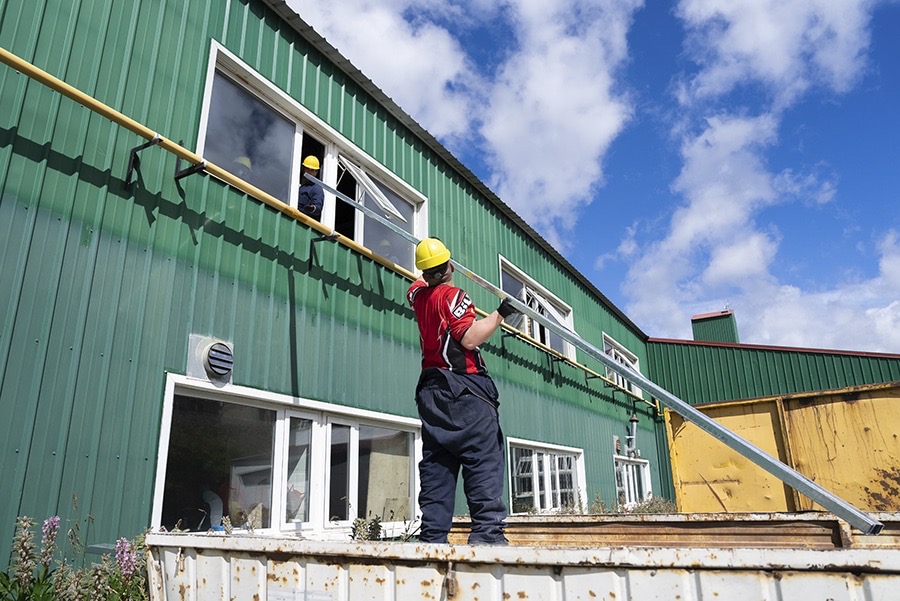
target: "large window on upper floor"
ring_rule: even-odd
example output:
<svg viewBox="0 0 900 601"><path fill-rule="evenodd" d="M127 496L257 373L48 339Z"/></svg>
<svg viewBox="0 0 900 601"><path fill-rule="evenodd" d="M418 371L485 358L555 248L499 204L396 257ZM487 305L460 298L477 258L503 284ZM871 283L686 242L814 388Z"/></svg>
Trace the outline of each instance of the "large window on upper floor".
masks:
<svg viewBox="0 0 900 601"><path fill-rule="evenodd" d="M244 389L240 395L175 386L165 401L153 524L171 530L207 531L223 529L226 522L236 529L273 531L299 531L316 538L346 538L355 518L380 519L387 533L408 531L417 514L415 503L418 425L415 420L314 402L299 408L297 401L258 391Z"/></svg>
<svg viewBox="0 0 900 601"><path fill-rule="evenodd" d="M424 196L364 152L314 114L266 80L218 43L213 41L198 152L206 159L291 206L297 207L303 158L315 155L321 167L317 176L326 186L321 222L409 270L414 271L414 246L400 234L343 200L344 196L374 211L416 238L427 237L426 200ZM327 188L337 190L340 194L332 194Z"/></svg>
<svg viewBox="0 0 900 601"><path fill-rule="evenodd" d="M500 265L500 277L502 290L518 299L549 321L563 328L572 330L573 318L571 308L530 277L501 256ZM575 355L574 347L546 325L524 314L517 314L506 320L508 324L567 357L574 359Z"/></svg>

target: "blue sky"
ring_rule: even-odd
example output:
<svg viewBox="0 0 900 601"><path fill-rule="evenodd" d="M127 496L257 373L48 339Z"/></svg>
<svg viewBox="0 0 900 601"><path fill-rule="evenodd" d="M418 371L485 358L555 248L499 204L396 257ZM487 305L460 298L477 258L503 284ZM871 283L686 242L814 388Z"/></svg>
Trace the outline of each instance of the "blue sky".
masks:
<svg viewBox="0 0 900 601"><path fill-rule="evenodd" d="M691 338L690 316L730 308L735 312L742 342L748 343L900 353L900 66L900 2L893 0L685 0L670 3L633 0L344 0L338 4L289 0L299 14L450 150L549 241L651 337Z"/></svg>

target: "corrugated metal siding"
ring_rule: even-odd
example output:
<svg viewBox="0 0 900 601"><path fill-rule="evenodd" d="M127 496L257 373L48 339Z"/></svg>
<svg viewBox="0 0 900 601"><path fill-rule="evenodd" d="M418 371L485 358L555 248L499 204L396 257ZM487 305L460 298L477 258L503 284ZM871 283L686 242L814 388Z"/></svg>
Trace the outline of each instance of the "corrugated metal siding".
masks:
<svg viewBox="0 0 900 601"><path fill-rule="evenodd" d="M692 333L694 341L703 341L736 343L740 342L738 332L736 321L732 311L725 311L721 315L713 316L704 316L701 318L696 317L692 318Z"/></svg>
<svg viewBox="0 0 900 601"><path fill-rule="evenodd" d="M806 391L834 389L858 385L890 382L900 379L900 356L856 353L845 353L799 349L726 345L706 345L652 340L646 345L650 363L650 379L682 399L692 404L760 397Z"/></svg>
<svg viewBox="0 0 900 601"><path fill-rule="evenodd" d="M97 522L83 525L87 544L138 534L149 521L165 371L184 373L189 335L196 333L234 342L236 384L403 415L414 415L412 396L419 365L417 331L403 297L409 282L332 243L317 244L311 255L311 231L207 177L196 175L174 182L175 157L153 147L142 152L139 180L129 192L123 182L129 150L143 140L4 66L0 71L0 250L0 404L10 415L0 430L3 458L0 476L11 499L0 508L0 544L11 539L15 516L24 513L40 519L59 512L69 525L92 514ZM446 238L460 260L497 281L496 249L471 240L497 240L504 253L574 307L577 327L595 341L604 329L642 354L637 337L609 316L596 315L597 303L523 234L498 225L499 214L394 119L258 2L216 0L184 2L85 2L10 0L0 5L0 45L172 139L195 145L211 37L216 39L379 160L395 170L430 198L431 230ZM540 420L524 420L507 411L512 435L559 444L579 443L600 456L603 466L588 465L604 482L590 482L591 487L611 486L607 438L627 420L631 405L587 396L577 370L551 365L544 354L513 340L492 342L488 361L512 407L517 386L531 393L529 407L552 402L555 410ZM476 302L490 311L496 300L475 289ZM591 427L607 430L592 443Z"/></svg>

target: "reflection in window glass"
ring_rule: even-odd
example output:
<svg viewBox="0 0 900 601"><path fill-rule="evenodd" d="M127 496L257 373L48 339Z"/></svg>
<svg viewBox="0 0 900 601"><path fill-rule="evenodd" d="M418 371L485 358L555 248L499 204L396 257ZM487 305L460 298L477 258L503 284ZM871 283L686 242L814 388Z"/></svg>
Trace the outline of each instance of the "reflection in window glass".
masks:
<svg viewBox="0 0 900 601"><path fill-rule="evenodd" d="M515 471L513 482L513 494L512 513L521 513L530 511L535 509L533 477L533 453L531 449L512 447L512 461Z"/></svg>
<svg viewBox="0 0 900 601"><path fill-rule="evenodd" d="M414 268L414 245L409 241L374 219L365 219L363 245L371 249L380 255L410 270ZM414 207L392 191L386 186L370 176L383 194L405 219L405 223L397 219L392 219L393 223L410 234L414 234L414 226L415 212ZM381 208L365 193L363 199L363 205L382 214Z"/></svg>
<svg viewBox="0 0 900 601"><path fill-rule="evenodd" d="M288 202L295 125L217 71L213 81L204 151L204 158L229 171L284 202Z"/></svg>
<svg viewBox="0 0 900 601"><path fill-rule="evenodd" d="M511 456L515 470L512 489L512 513L523 513L537 511L557 510L574 507L578 504L575 473L576 465L576 457L571 454L565 454L552 451L543 451L511 446Z"/></svg>
<svg viewBox="0 0 900 601"><path fill-rule="evenodd" d="M222 518L227 515L234 527L266 528L270 526L270 512L272 495L271 470L276 411L222 402L176 395L174 399L162 515L162 525L169 529L179 528L192 531L202 531L221 526Z"/></svg>
<svg viewBox="0 0 900 601"><path fill-rule="evenodd" d="M349 465L348 460L350 433L350 426L331 424L330 466L329 511L328 517L329 521L341 521L349 519Z"/></svg>
<svg viewBox="0 0 900 601"><path fill-rule="evenodd" d="M358 504L357 516L369 519L376 517L386 522L411 520L410 501L410 475L411 435L406 432L371 426L361 425L359 429Z"/></svg>
<svg viewBox="0 0 900 601"><path fill-rule="evenodd" d="M309 506L308 497L310 489L310 450L312 421L307 419L291 418L289 422L288 458L285 499L285 522L305 522L309 520Z"/></svg>

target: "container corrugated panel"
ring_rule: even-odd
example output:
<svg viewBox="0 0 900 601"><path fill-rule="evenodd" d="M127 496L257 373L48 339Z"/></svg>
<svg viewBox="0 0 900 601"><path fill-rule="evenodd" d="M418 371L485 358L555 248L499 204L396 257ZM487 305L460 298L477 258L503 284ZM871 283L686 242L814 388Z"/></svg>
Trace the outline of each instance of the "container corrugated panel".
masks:
<svg viewBox="0 0 900 601"><path fill-rule="evenodd" d="M319 543L286 539L160 534L146 536L152 552L149 567L152 601L249 599L338 601L432 599L475 601L607 599L674 600L751 599L755 601L794 601L804 599L839 601L893 601L900 586L900 552L896 549L847 549L825 550L743 548L590 547L582 548L534 547L479 547L401 543Z"/></svg>
<svg viewBox="0 0 900 601"><path fill-rule="evenodd" d="M647 345L650 379L688 403L694 404L769 396L807 391L835 389L860 385L890 382L900 380L900 354L868 353L744 345L714 344L650 340Z"/></svg>
<svg viewBox="0 0 900 601"><path fill-rule="evenodd" d="M700 409L717 422L788 465L854 506L871 511L897 511L900 507L900 441L895 433L900 432L900 418L893 409L900 397L900 384L896 383L706 405ZM667 412L676 493L679 509L686 512L721 511L780 511L804 509L821 509L733 450L673 413Z"/></svg>

